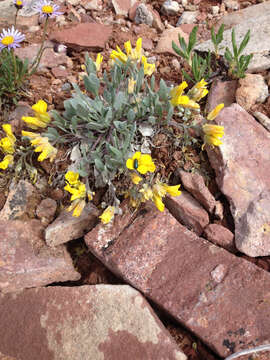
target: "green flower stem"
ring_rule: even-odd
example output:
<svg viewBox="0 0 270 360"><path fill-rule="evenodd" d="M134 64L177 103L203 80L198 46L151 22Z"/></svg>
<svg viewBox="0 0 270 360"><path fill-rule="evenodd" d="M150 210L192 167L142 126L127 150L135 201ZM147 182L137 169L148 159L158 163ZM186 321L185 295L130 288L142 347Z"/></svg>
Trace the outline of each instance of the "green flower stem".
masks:
<svg viewBox="0 0 270 360"><path fill-rule="evenodd" d="M16 57L14 53L14 50L12 50L11 53L12 53L12 57L14 69L14 78L15 88L17 84L17 70Z"/></svg>
<svg viewBox="0 0 270 360"><path fill-rule="evenodd" d="M47 31L48 19L48 15L45 20L44 28L43 33L41 45L37 55L30 69L31 73L29 74L31 75L36 71L39 65L44 50L45 39Z"/></svg>

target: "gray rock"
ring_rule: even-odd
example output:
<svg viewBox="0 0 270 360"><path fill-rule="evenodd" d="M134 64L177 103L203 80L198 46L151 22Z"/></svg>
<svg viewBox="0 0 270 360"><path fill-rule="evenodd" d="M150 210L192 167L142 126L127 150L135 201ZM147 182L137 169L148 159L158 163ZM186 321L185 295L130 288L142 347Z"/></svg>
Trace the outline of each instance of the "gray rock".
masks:
<svg viewBox="0 0 270 360"><path fill-rule="evenodd" d="M166 15L175 15L179 12L180 8L180 7L177 1L168 0L164 2L161 9L162 13Z"/></svg>
<svg viewBox="0 0 270 360"><path fill-rule="evenodd" d="M245 55L253 53L254 55L248 67L248 72L259 72L270 68L270 59L269 55L270 47L270 43L268 40L270 36L270 12L263 14L257 17L252 15L250 18L234 27L235 31L236 41L238 48L248 30L251 30L250 36L250 40L245 48L242 53ZM220 54L224 54L226 47L228 47L232 53L233 49L232 50L231 34L231 30L224 30L224 39L220 45L221 47ZM202 51L208 51L209 49L214 52L214 48L211 39L196 46L195 49Z"/></svg>
<svg viewBox="0 0 270 360"><path fill-rule="evenodd" d="M270 190L263 192L255 199L250 204L247 210L239 220L238 224L235 230L236 245L239 250L244 253L252 257L261 256L266 256L270 254Z"/></svg>
<svg viewBox="0 0 270 360"><path fill-rule="evenodd" d="M192 24L196 22L196 18L198 15L198 11L184 11L180 18L179 19L177 23L177 27L178 26L182 24Z"/></svg>
<svg viewBox="0 0 270 360"><path fill-rule="evenodd" d="M142 23L146 24L151 27L153 23L153 15L150 10L149 10L145 4L140 4L137 8L136 10L135 21L136 24L140 24Z"/></svg>
<svg viewBox="0 0 270 360"><path fill-rule="evenodd" d="M26 220L30 218L34 218L37 205L38 205L41 200L40 196L33 185L24 180L20 180L19 183L12 183L10 189L8 197L4 206L0 213L0 220Z"/></svg>
<svg viewBox="0 0 270 360"><path fill-rule="evenodd" d="M56 359L81 360L127 360L167 359L174 360L186 360L187 358L174 341L141 294L129 286L125 285L118 286L104 285L96 286L64 287L51 287L27 290L17 294L0 295L0 344L1 352L14 356L18 359L23 360L37 359L42 360ZM16 345L14 345L14 334L16 334Z"/></svg>
<svg viewBox="0 0 270 360"><path fill-rule="evenodd" d="M260 4L249 6L236 12L232 12L223 16L217 25L218 28L222 23L227 27L227 28L232 27L241 23L244 23L250 20L251 18L258 19L262 16L264 16L269 13L270 9L270 3L269 1L265 1Z"/></svg>

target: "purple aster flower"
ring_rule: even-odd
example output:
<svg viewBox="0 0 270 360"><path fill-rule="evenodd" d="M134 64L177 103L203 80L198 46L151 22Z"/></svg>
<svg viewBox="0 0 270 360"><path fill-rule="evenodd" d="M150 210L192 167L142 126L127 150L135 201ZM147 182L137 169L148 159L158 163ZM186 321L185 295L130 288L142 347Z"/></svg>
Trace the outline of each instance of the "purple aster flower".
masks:
<svg viewBox="0 0 270 360"><path fill-rule="evenodd" d="M38 10L42 18L43 17L55 17L63 14L63 13L58 11L59 7L58 5L52 4L53 3L49 0L40 0L40 2L36 4L35 8Z"/></svg>
<svg viewBox="0 0 270 360"><path fill-rule="evenodd" d="M0 51L1 51L5 48L9 49L7 50L13 49L17 47L20 47L19 43L23 41L25 39L25 35L24 35L14 28L14 26L11 27L13 28L7 30L3 29L2 33L0 35Z"/></svg>

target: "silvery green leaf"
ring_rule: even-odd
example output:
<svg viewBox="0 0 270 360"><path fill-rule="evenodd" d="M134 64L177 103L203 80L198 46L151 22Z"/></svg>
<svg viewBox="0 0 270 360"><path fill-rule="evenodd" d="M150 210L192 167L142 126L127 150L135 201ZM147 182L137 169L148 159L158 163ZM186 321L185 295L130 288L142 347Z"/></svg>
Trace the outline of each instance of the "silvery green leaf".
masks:
<svg viewBox="0 0 270 360"><path fill-rule="evenodd" d="M139 71L136 83L136 92L138 93L141 89L143 83L144 77L144 69L142 66Z"/></svg>
<svg viewBox="0 0 270 360"><path fill-rule="evenodd" d="M156 117L152 116L150 116L148 117L148 121L151 125L155 125L156 123Z"/></svg>
<svg viewBox="0 0 270 360"><path fill-rule="evenodd" d="M84 79L84 83L86 90L95 95L96 97L98 94L100 84L100 82L96 74L92 73L88 75L90 76L85 76Z"/></svg>
<svg viewBox="0 0 270 360"><path fill-rule="evenodd" d="M125 121L114 121L113 123L116 129L117 130L121 132L126 130L127 128L127 122Z"/></svg>
<svg viewBox="0 0 270 360"><path fill-rule="evenodd" d="M115 98L113 106L115 110L119 110L123 104L124 104L128 101L127 100L125 93L121 91L120 90L117 94L117 96Z"/></svg>
<svg viewBox="0 0 270 360"><path fill-rule="evenodd" d="M142 135L143 136L152 136L154 132L153 127L150 125L146 123L141 123L143 124L139 125L138 129Z"/></svg>
<svg viewBox="0 0 270 360"><path fill-rule="evenodd" d="M96 68L94 63L92 59L90 58L88 53L86 53L85 58L86 72L87 70L88 75L91 73L96 73Z"/></svg>
<svg viewBox="0 0 270 360"><path fill-rule="evenodd" d="M128 121L132 122L135 118L135 113L132 108L130 108L127 114L127 117Z"/></svg>
<svg viewBox="0 0 270 360"><path fill-rule="evenodd" d="M60 141L60 137L56 129L51 127L48 127L46 133L44 135L49 138L50 141L58 140L59 139Z"/></svg>
<svg viewBox="0 0 270 360"><path fill-rule="evenodd" d="M116 148L109 144L107 144L108 149L117 157L117 160L121 160L122 159L122 155L121 151L120 151Z"/></svg>
<svg viewBox="0 0 270 360"><path fill-rule="evenodd" d="M166 100L168 97L168 89L163 79L161 79L160 82L160 87L158 93L160 97L161 100Z"/></svg>
<svg viewBox="0 0 270 360"><path fill-rule="evenodd" d="M102 159L97 158L96 157L94 161L95 167L96 169L101 172L104 170L104 165L102 161L100 160Z"/></svg>

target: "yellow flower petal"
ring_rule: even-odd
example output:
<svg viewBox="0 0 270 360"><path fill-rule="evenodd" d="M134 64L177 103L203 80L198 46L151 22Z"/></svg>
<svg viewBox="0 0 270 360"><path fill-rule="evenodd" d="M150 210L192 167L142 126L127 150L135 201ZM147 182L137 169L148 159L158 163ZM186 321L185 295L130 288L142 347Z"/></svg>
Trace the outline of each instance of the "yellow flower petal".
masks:
<svg viewBox="0 0 270 360"><path fill-rule="evenodd" d="M181 192L179 189L181 185L179 184L180 185L171 186L164 184L164 187L167 193L172 196L178 196L182 193Z"/></svg>
<svg viewBox="0 0 270 360"><path fill-rule="evenodd" d="M160 196L154 195L153 198L153 200L156 206L159 211L163 212L165 207L164 203L162 202L162 198Z"/></svg>
<svg viewBox="0 0 270 360"><path fill-rule="evenodd" d="M221 104L217 105L209 114L208 113L207 120L211 121L215 119L218 115L221 110L223 109L224 105L222 102Z"/></svg>
<svg viewBox="0 0 270 360"><path fill-rule="evenodd" d="M13 164L13 161L14 159L12 155L6 155L2 161L0 163L0 169L6 170L8 167L8 166Z"/></svg>
<svg viewBox="0 0 270 360"><path fill-rule="evenodd" d="M67 180L70 185L73 185L78 183L79 177L79 173L76 173L72 171L68 171L65 175L65 179Z"/></svg>
<svg viewBox="0 0 270 360"><path fill-rule="evenodd" d="M98 217L100 218L102 223L104 224L108 224L112 219L114 217L115 207L113 206L108 206L103 213Z"/></svg>
<svg viewBox="0 0 270 360"><path fill-rule="evenodd" d="M137 185L138 184L142 181L142 178L134 172L132 173L131 174L131 179L133 183Z"/></svg>
<svg viewBox="0 0 270 360"><path fill-rule="evenodd" d="M36 112L34 113L41 114L45 114L47 110L47 103L45 101L41 100L40 99L37 103L32 106L32 109Z"/></svg>

